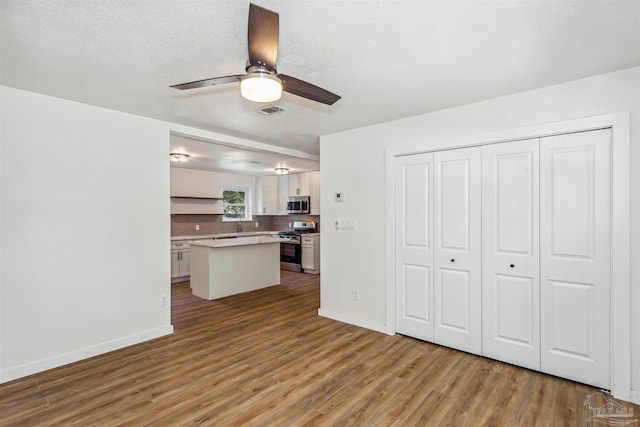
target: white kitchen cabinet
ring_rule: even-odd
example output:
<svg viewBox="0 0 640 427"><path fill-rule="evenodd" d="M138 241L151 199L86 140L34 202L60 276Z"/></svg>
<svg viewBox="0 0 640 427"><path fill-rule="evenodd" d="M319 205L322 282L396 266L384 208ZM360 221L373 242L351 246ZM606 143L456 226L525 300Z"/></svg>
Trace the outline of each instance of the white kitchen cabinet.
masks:
<svg viewBox="0 0 640 427"><path fill-rule="evenodd" d="M305 173L291 174L288 175L288 196L310 196L310 176L309 172L303 172Z"/></svg>
<svg viewBox="0 0 640 427"><path fill-rule="evenodd" d="M320 215L320 193L321 195L320 186L320 171L309 172L310 206L310 215Z"/></svg>
<svg viewBox="0 0 640 427"><path fill-rule="evenodd" d="M280 201L279 178L278 176L262 176L261 179L261 186L259 190L261 197L257 197L258 200L261 206L258 206L258 215L280 215Z"/></svg>
<svg viewBox="0 0 640 427"><path fill-rule="evenodd" d="M190 244L183 242L171 242L171 277L172 281L180 281L172 279L187 278L190 274Z"/></svg>
<svg viewBox="0 0 640 427"><path fill-rule="evenodd" d="M288 175L281 175L277 177L278 179L278 198L277 215L287 215L287 211L288 187Z"/></svg>
<svg viewBox="0 0 640 427"><path fill-rule="evenodd" d="M320 235L301 235L301 267L305 273L318 274L320 273Z"/></svg>

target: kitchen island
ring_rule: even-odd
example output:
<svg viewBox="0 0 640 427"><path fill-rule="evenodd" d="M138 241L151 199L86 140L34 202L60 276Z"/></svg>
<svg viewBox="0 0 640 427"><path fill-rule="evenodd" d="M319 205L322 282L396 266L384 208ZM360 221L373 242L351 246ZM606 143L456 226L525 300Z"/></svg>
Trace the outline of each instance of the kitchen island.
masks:
<svg viewBox="0 0 640 427"><path fill-rule="evenodd" d="M235 237L223 239L191 241L191 286L193 295L210 300L279 284L280 280L280 238L264 235L243 237Z"/></svg>

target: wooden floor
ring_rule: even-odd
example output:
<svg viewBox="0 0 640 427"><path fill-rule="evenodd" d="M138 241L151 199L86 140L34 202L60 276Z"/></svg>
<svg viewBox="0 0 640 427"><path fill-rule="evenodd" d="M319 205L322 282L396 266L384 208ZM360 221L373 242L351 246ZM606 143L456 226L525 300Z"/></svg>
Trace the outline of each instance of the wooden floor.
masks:
<svg viewBox="0 0 640 427"><path fill-rule="evenodd" d="M68 425L127 426L153 425L158 426L190 425L235 426L389 426L483 426L584 426L586 418L585 399L599 390L579 384L404 337L385 335L316 316L319 303L319 281L317 276L283 272L282 285L213 301L192 297L187 283L173 285L172 316L175 334L8 383L0 386L0 426ZM639 416L640 406L621 402Z"/></svg>

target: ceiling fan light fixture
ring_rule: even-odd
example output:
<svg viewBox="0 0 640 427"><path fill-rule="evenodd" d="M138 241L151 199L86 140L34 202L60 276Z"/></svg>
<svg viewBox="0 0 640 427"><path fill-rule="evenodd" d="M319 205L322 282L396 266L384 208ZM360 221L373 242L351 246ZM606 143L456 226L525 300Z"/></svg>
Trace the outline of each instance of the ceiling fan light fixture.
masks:
<svg viewBox="0 0 640 427"><path fill-rule="evenodd" d="M170 153L170 160L174 162L186 162L188 161L190 156L187 154L183 153L173 152L174 153Z"/></svg>
<svg viewBox="0 0 640 427"><path fill-rule="evenodd" d="M281 175L286 175L289 173L289 169L284 167L277 167L279 168L275 168L276 174Z"/></svg>
<svg viewBox="0 0 640 427"><path fill-rule="evenodd" d="M242 96L250 101L259 102L272 102L281 98L282 90L282 83L280 79L272 74L261 72L251 72L241 78L240 84Z"/></svg>

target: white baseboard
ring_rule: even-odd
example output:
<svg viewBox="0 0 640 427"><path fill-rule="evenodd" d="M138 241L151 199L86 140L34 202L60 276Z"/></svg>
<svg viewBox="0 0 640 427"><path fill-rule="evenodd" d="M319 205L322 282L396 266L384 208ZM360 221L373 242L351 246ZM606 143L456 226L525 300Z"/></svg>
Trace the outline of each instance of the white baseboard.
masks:
<svg viewBox="0 0 640 427"><path fill-rule="evenodd" d="M0 371L0 384L65 365L112 351L140 343L173 333L173 325L168 325L133 335L81 349L73 352L67 353Z"/></svg>
<svg viewBox="0 0 640 427"><path fill-rule="evenodd" d="M386 325L384 324L369 321L343 314L334 312L322 308L318 308L318 315L324 317L339 321L345 323L351 324L360 327L387 334Z"/></svg>
<svg viewBox="0 0 640 427"><path fill-rule="evenodd" d="M634 389L630 390L630 400L631 402L636 404L640 404L640 390L632 390Z"/></svg>

